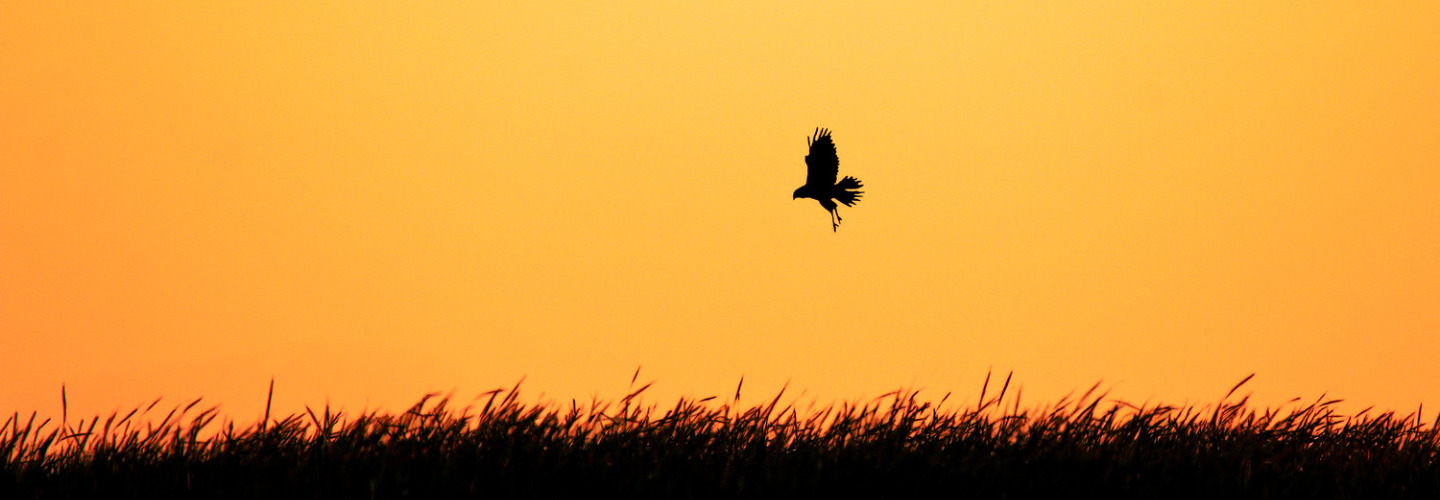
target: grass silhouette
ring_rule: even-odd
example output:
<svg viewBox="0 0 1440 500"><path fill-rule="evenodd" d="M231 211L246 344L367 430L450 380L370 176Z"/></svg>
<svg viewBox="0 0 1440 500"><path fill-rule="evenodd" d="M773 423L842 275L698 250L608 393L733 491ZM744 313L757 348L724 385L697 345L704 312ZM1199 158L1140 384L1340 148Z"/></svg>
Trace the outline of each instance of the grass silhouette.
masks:
<svg viewBox="0 0 1440 500"><path fill-rule="evenodd" d="M174 493L211 498L427 497L515 497L739 498L871 494L889 497L938 491L969 498L1019 498L1100 494L1123 497L1322 498L1433 497L1440 492L1440 434L1417 413L1398 418L1394 413L1337 415L1332 399L1281 409L1252 410L1236 393L1249 376L1215 405L1202 407L1140 406L1106 399L1096 386L1079 397L1036 408L1022 408L1018 393L1006 400L1010 377L992 397L989 375L975 404L943 409L949 395L934 404L920 400L917 391L895 391L863 403L843 403L811 411L780 405L784 390L764 404L739 407L739 387L731 402L683 398L666 409L641 402L648 384L615 402L525 405L518 401L519 385L482 394L471 407L453 408L449 399L430 394L399 415L371 412L348 417L327 408L277 419L269 416L241 430L231 423L212 430L217 408L192 413L200 400L170 411L158 423L140 421L159 401L142 410L57 425L11 415L0 428L0 498L145 497Z"/></svg>

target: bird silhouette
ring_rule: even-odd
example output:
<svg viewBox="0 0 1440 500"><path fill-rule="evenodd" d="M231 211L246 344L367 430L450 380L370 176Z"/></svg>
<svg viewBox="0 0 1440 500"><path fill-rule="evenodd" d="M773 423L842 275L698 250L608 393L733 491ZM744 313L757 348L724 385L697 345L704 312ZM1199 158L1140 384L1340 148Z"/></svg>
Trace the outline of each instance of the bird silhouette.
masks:
<svg viewBox="0 0 1440 500"><path fill-rule="evenodd" d="M863 192L858 190L863 187L861 181L848 175L836 183L838 172L838 156L829 129L817 128L813 137L809 138L809 153L805 158L808 170L805 184L794 191L793 199L804 198L815 198L831 215L832 231L838 231L838 226L842 220L838 213L836 201L852 207L860 198Z"/></svg>

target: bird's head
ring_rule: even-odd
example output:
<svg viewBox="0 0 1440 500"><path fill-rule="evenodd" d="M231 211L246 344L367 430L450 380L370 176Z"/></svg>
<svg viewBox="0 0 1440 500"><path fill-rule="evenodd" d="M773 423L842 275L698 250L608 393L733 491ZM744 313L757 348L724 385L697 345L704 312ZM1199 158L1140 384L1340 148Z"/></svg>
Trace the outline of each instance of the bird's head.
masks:
<svg viewBox="0 0 1440 500"><path fill-rule="evenodd" d="M803 185L801 188L798 188L794 191L792 199L797 199L802 196L802 192L804 189Z"/></svg>

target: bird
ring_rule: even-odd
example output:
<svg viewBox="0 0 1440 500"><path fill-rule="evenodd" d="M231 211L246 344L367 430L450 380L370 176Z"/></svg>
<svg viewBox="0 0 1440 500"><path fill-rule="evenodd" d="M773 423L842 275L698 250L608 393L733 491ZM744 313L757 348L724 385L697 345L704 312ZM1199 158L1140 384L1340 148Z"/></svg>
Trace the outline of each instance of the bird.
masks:
<svg viewBox="0 0 1440 500"><path fill-rule="evenodd" d="M838 155L829 129L817 128L813 136L808 138L809 153L805 158L807 169L806 183L795 190L792 199L805 198L815 198L831 215L832 231L838 231L838 226L842 220L838 213L836 201L852 207L863 195L861 180L847 175L836 184L835 180L838 175Z"/></svg>

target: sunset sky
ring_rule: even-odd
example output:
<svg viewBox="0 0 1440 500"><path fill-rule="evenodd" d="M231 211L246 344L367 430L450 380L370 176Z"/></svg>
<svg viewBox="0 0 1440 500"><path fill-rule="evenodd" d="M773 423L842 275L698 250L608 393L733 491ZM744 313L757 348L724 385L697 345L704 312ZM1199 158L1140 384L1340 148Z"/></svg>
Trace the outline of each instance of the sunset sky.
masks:
<svg viewBox="0 0 1440 500"><path fill-rule="evenodd" d="M782 385L819 403L866 398L904 386L973 399L987 371L1011 372L1036 406L1097 382L1130 402L1211 403L1249 373L1256 400L1268 404L1324 395L1406 413L1440 396L1440 2L666 2L21 2L0 5L0 413L59 413L62 383L73 415L127 410L160 397L176 405L201 396L243 424L259 417L272 376L277 414L328 403L348 409L405 407L434 390L462 399L525 378L522 392L552 400L621 397L638 365L653 402L731 393L742 376L751 402L771 398ZM787 198L805 180L806 139L817 126L833 130L842 173L863 179L867 193L835 233L817 202Z"/></svg>

